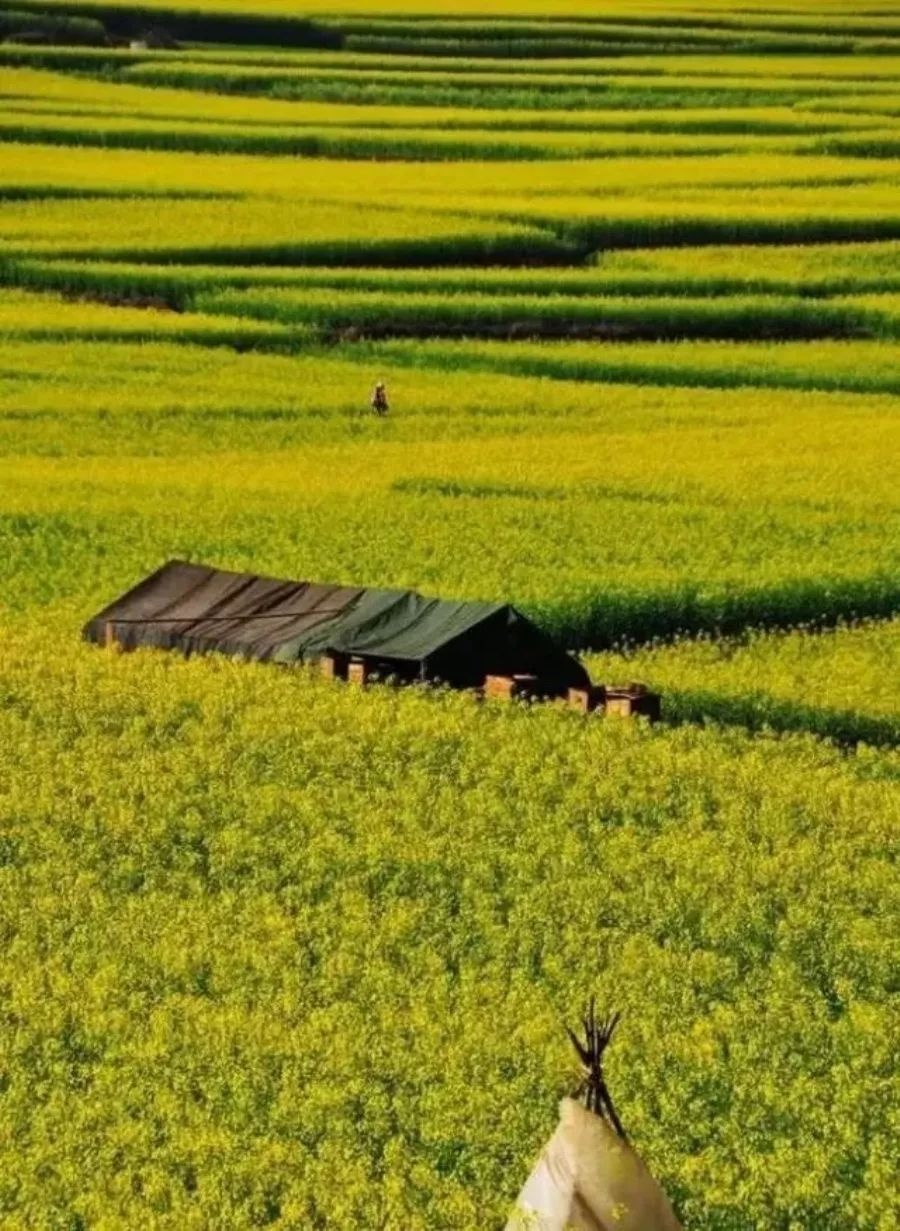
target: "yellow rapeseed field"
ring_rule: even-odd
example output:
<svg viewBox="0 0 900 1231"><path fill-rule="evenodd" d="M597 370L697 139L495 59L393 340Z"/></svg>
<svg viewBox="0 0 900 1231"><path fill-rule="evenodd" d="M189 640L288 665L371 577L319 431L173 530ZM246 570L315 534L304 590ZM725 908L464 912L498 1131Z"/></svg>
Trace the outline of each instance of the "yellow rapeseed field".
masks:
<svg viewBox="0 0 900 1231"><path fill-rule="evenodd" d="M19 0L0 9L0 1227L14 1231L245 1231L498 1231L575 1077L563 1029L590 995L624 1014L607 1074L628 1133L691 1231L896 1231L896 834L900 817L898 367L900 257L900 20L885 1L728 5L721 0L553 1L343 0ZM268 574L514 603L606 683L641 680L663 692L662 722L652 726L438 689L339 686L306 669L87 646L79 630L94 612L171 556ZM392 403L383 420L368 405L380 379Z"/></svg>

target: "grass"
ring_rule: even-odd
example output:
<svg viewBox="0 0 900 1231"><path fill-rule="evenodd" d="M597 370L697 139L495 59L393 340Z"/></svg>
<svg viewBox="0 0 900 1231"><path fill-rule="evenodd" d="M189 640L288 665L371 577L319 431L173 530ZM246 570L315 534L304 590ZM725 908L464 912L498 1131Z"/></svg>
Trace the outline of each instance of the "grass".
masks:
<svg viewBox="0 0 900 1231"><path fill-rule="evenodd" d="M786 107L818 101L825 94L838 100L848 87L818 80L794 81L787 77L651 76L638 70L629 76L621 68L608 73L534 72L529 61L527 72L513 71L496 61L478 73L467 63L454 71L437 68L432 58L410 73L405 62L417 57L400 55L403 64L394 69L310 65L272 66L174 61L123 66L125 80L146 84L296 100L316 100L342 104L469 108L528 108L536 111L565 109L580 110L605 109L642 111L665 108L675 111L724 105L731 108ZM874 92L892 88L890 81L876 81L867 87Z"/></svg>

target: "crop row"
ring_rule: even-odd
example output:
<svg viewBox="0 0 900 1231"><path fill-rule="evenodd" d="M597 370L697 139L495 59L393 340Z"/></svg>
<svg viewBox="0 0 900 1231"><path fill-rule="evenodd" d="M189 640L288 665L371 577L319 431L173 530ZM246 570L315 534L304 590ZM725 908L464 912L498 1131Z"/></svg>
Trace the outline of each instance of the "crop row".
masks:
<svg viewBox="0 0 900 1231"><path fill-rule="evenodd" d="M248 211L259 198L297 202L296 207L320 208L323 200L342 203L348 215L358 212L359 192L364 187L367 203L406 209L448 210L493 216L511 197L519 210L552 212L553 225L588 212L597 215L657 214L666 208L675 220L686 215L711 216L718 205L723 215L733 216L743 200L755 218L768 214L776 238L778 218L827 215L838 219L892 212L892 186L900 175L900 159L867 159L808 154L722 154L716 157L646 157L631 159L564 160L543 163L539 173L527 163L412 164L371 162L362 180L356 164L327 159L316 163L314 185L306 161L271 157L70 147L62 160L57 146L41 145L0 145L0 197L28 189L32 196L65 192L106 193L182 197L223 198L217 209L235 203L236 194L245 198ZM768 194L756 204L755 194L764 188ZM105 218L106 229L115 231L114 221Z"/></svg>
<svg viewBox="0 0 900 1231"><path fill-rule="evenodd" d="M316 158L420 160L596 158L614 156L716 154L729 151L801 151L820 148L796 130L793 135L722 133L697 134L689 132L511 132L503 136L495 130L442 130L435 128L404 129L397 126L370 129L306 126L269 128L173 119L30 112L0 116L0 141L78 146L241 153ZM862 139L854 145L853 152L864 156L872 145ZM874 139L879 150L884 148L885 135L880 134Z"/></svg>
<svg viewBox="0 0 900 1231"><path fill-rule="evenodd" d="M342 202L334 204L269 200L183 198L164 201L144 197L121 201L107 199L6 201L0 209L8 252L72 254L89 253L124 260L138 253L188 261L233 260L268 264L299 263L412 264L565 260L573 251L547 231L532 226L412 210L386 209L352 210Z"/></svg>
<svg viewBox="0 0 900 1231"><path fill-rule="evenodd" d="M876 116L865 114L864 100L854 96L852 107L837 106L831 115L823 108L714 108L653 112L606 108L596 111L544 110L536 114L533 110L420 107L365 106L278 101L270 98L242 99L168 88L157 83L142 85L25 69L11 70L3 81L7 113L57 113L62 116L94 114L129 121L167 120L226 124L235 129L259 128L271 132L277 125L289 133L301 127L348 129L359 125L367 130L428 128L498 130L504 133L588 133L621 132L673 134L678 133L733 135L814 135L882 125L891 99L875 102Z"/></svg>
<svg viewBox="0 0 900 1231"><path fill-rule="evenodd" d="M896 332L896 296L860 296L842 301L692 300L681 297L666 301L563 299L555 309L553 299L536 300L529 318L522 295L506 302L486 296L336 296L334 292L312 291L292 296L283 292L218 292L195 296L199 312L167 311L164 300L112 296L110 303L65 302L51 295L7 289L0 301L0 331L8 338L156 339L245 349L296 350L323 338L363 350L364 361L391 362L405 368L428 367L516 374L555 380L719 388L746 386L895 393L900 390L896 372L897 346L887 341L706 341L640 342L654 329L658 338L731 334L757 337L763 324L784 334L804 328L822 338L830 309L833 323L869 321L887 335ZM470 340L424 336L414 347L409 341L387 339L362 348L359 338L421 333L438 334L466 333ZM604 346L578 341L520 341L522 334L571 337L581 331L604 336ZM416 320L424 301L433 315L424 325L403 319L404 298ZM509 341L475 341L476 335L499 333ZM382 302L390 305L390 316L374 311ZM634 341L615 340L630 328Z"/></svg>
<svg viewBox="0 0 900 1231"><path fill-rule="evenodd" d="M857 54L850 56L715 55L625 55L617 57L535 60L442 57L438 64L432 57L408 55L379 57L379 69L417 78L421 73L436 88L451 75L465 74L466 81L484 77L522 88L544 77L558 78L558 88L565 88L564 78L576 78L575 85L606 85L620 77L657 79L675 78L685 86L690 78L702 78L706 86L715 81L764 79L768 86L815 82L825 96L842 93L851 88L869 95L884 81L889 89L898 76L891 57ZM25 67L45 67L102 73L134 65L192 69L219 66L220 70L247 68L306 70L314 75L320 70L336 69L349 78L359 72L366 81L375 72L372 55L361 53L279 49L259 47L194 45L185 50L155 50L151 52L119 47L80 47L7 43L0 47L0 63Z"/></svg>
<svg viewBox="0 0 900 1231"><path fill-rule="evenodd" d="M646 197L508 196L496 202L470 191L438 200L424 174L417 195L397 194L398 207L353 209L345 188L335 183L336 200L241 198L150 200L10 200L0 205L0 217L9 256L88 256L110 260L153 259L165 261L249 264L459 265L474 264L571 263L596 249L742 243L805 243L826 241L894 239L900 236L900 218L894 186L873 184L836 191L793 189L736 193L688 192Z"/></svg>
<svg viewBox="0 0 900 1231"><path fill-rule="evenodd" d="M747 245L702 248L649 249L604 253L595 265L576 268L524 269L493 267L354 268L302 266L291 267L222 265L214 266L91 261L21 260L6 263L2 278L19 286L100 296L126 303L152 298L182 310L193 307L198 293L236 288L276 287L304 291L323 289L403 295L426 292L433 295L526 296L713 296L740 295L827 296L900 291L900 242L766 247Z"/></svg>
<svg viewBox="0 0 900 1231"><path fill-rule="evenodd" d="M327 337L349 330L366 337L492 336L594 337L610 339L713 338L736 339L862 337L900 337L900 297L890 294L829 299L774 297L718 297L622 298L582 296L472 293L460 290L449 294L423 290L410 293L324 289L263 288L199 293L194 303L200 312L310 326Z"/></svg>
<svg viewBox="0 0 900 1231"><path fill-rule="evenodd" d="M853 33L891 34L897 30L898 20L888 0L871 0L864 14L849 10L846 0L795 0L791 7L777 12L758 0L736 14L716 0L698 9L695 0L654 1L636 13L628 0L610 0L602 16L593 15L584 0L555 0L551 12L541 0L498 0L490 19L486 19L479 0L455 0L451 20L537 20L552 22L616 21L620 24L722 29L751 28L798 30L820 29L823 8L835 28ZM136 11L149 15L162 12L231 15L242 12L261 19L283 12L282 0L243 0L239 7L237 0L134 0L114 6L119 10ZM440 0L384 0L379 12L386 17L431 21L448 17L446 4ZM57 11L86 10L97 16L113 7L108 0L22 0L21 7ZM341 13L347 16L371 17L370 0L342 0ZM334 0L308 0L305 9L316 18L335 14Z"/></svg>
<svg viewBox="0 0 900 1231"><path fill-rule="evenodd" d="M824 33L821 23L796 21L785 15L742 14L739 20L674 20L671 8L635 14L624 7L586 15L582 4L556 7L548 21L546 9L529 3L497 9L487 19L482 11L464 1L450 15L427 4L418 9L402 3L373 17L369 8L334 10L330 4L307 4L303 18L286 16L281 5L186 4L145 2L112 5L106 0L16 0L19 10L82 14L104 22L111 32L129 33L155 21L163 21L182 38L218 42L327 46L382 36L413 43L421 38L462 41L466 47L494 46L501 55L508 44L527 41L538 44L564 42L580 35L573 47L597 38L617 41L625 51L633 41L648 40L664 49L670 45L702 46L709 49L813 51L822 46L841 52L851 51L867 39L886 49L900 36L896 24L880 14L867 14L868 19L852 18L840 11Z"/></svg>
<svg viewBox="0 0 900 1231"><path fill-rule="evenodd" d="M171 312L162 297L132 298L130 293L94 293L100 303L67 302L52 295L8 288L0 300L0 329L7 337L168 338L179 342L283 350L306 346L322 335L360 347L359 337L403 334L504 333L505 342L424 338L414 346L404 340L381 340L372 353L404 367L447 367L461 372L488 371L574 381L721 387L748 386L897 393L896 347L891 341L830 341L640 342L652 330L659 337L727 333L758 338L763 325L782 334L808 332L824 338L827 328L868 326L892 337L896 330L896 296L878 295L829 300L727 299L674 297L668 300L575 298L407 295L270 290L202 292L192 297L198 311ZM603 347L579 341L533 342L514 340L524 334L576 334L580 330L606 337ZM635 341L615 340L630 329Z"/></svg>
<svg viewBox="0 0 900 1231"><path fill-rule="evenodd" d="M55 339L158 340L169 339L180 343L232 347L237 350L264 348L279 350L291 349L304 339L306 332L301 328L286 329L235 318L226 321L221 315L181 314L164 310L147 310L141 307L89 303L4 288L0 293L0 339Z"/></svg>
<svg viewBox="0 0 900 1231"><path fill-rule="evenodd" d="M412 343L402 340L379 343L374 353L405 366L445 366L459 371L472 370L514 373L551 379L733 389L742 386L900 393L897 346L889 342L829 340L758 343L705 341L661 343L607 343L601 348L588 342L514 342L435 340Z"/></svg>
<svg viewBox="0 0 900 1231"><path fill-rule="evenodd" d="M305 65L297 69L167 61L123 66L123 77L126 81L220 92L371 105L449 106L463 108L586 109L684 109L723 106L731 107L790 106L829 97L839 98L851 88L847 84L783 78L675 77L643 74L599 76L472 72L468 70L408 72L399 57L397 68L390 68L390 56L385 67L348 70ZM867 83L873 91L893 88L891 81ZM858 81L851 85L858 92Z"/></svg>

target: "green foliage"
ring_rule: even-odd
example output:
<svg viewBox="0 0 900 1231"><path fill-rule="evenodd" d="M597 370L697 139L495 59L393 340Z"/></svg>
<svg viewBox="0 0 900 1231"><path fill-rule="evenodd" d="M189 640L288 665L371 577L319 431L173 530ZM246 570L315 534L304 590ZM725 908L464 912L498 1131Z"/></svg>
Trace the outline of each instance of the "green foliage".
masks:
<svg viewBox="0 0 900 1231"><path fill-rule="evenodd" d="M406 294L502 296L717 296L744 294L823 296L900 291L900 241L855 244L831 244L770 247L747 245L703 249L652 249L602 253L593 267L567 268L438 267L406 268L213 266L91 261L17 260L9 264L5 278L21 286L132 297L159 296L182 310L193 306L199 292L237 287L270 287Z"/></svg>
<svg viewBox="0 0 900 1231"><path fill-rule="evenodd" d="M263 289L200 293L194 301L201 312L311 326L325 335L352 327L368 337L506 334L515 337L531 336L560 337L595 336L608 339L739 338L897 337L900 332L900 300L896 296L850 297L843 300L762 297L668 298L570 298L557 293L546 296L414 292L401 295L393 291Z"/></svg>
<svg viewBox="0 0 900 1231"><path fill-rule="evenodd" d="M896 345L871 342L839 341L750 343L740 342L607 343L602 348L583 342L510 343L435 341L420 342L414 347L403 341L381 343L374 352L382 361L414 366L444 364L457 371L474 370L515 373L555 379L732 389L748 387L900 393Z"/></svg>
<svg viewBox="0 0 900 1231"><path fill-rule="evenodd" d="M48 41L59 44L98 44L104 41L105 33L102 24L95 20L76 17L58 16L44 12L33 12L26 9L5 8L0 11L0 39L7 38L13 41L19 36L36 34L45 37Z"/></svg>

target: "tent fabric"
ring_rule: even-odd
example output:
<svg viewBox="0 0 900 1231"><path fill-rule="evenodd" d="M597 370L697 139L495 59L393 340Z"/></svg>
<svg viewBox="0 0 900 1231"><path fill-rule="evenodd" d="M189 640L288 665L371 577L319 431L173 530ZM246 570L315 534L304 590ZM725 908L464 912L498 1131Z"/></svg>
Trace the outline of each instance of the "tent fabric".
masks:
<svg viewBox="0 0 900 1231"><path fill-rule="evenodd" d="M559 1123L520 1194L505 1231L682 1231L667 1198L631 1145L618 1136L606 1121L571 1098L561 1102Z"/></svg>
<svg viewBox="0 0 900 1231"><path fill-rule="evenodd" d="M363 589L284 581L254 575L234 573L173 560L90 620L83 631L89 640L104 642L106 626L111 623L117 640L127 648L150 646L194 652L218 651L260 659L274 658L286 638L302 639L324 624L334 621L355 604L363 593Z"/></svg>
<svg viewBox="0 0 900 1231"><path fill-rule="evenodd" d="M396 661L419 662L504 608L499 604L451 601L425 598L412 591L370 590L363 592L355 606L330 628L322 630L305 643L306 653L313 648L360 655L369 654Z"/></svg>
<svg viewBox="0 0 900 1231"><path fill-rule="evenodd" d="M535 673L561 690L587 682L586 671L511 606L496 603L451 601L424 597L413 591L363 588L282 580L172 560L92 618L83 628L86 638L102 644L110 625L116 640L127 649L150 646L200 653L213 651L282 663L314 660L329 652L373 659L428 678L437 676L462 685L481 684L486 674Z"/></svg>

